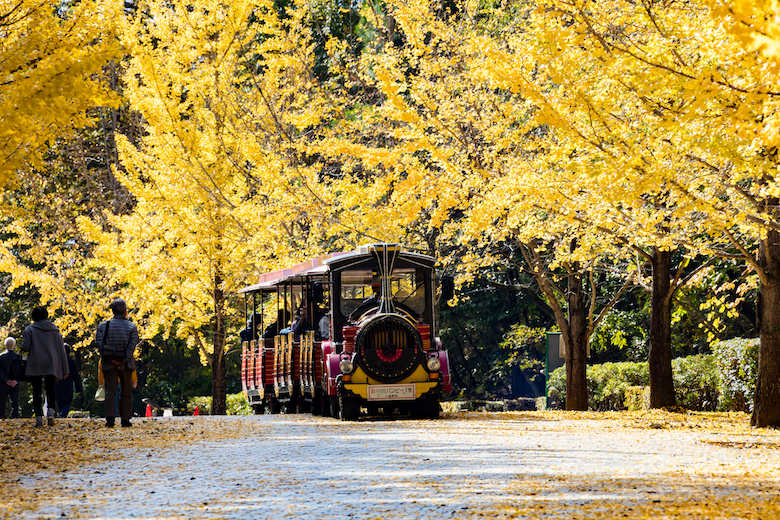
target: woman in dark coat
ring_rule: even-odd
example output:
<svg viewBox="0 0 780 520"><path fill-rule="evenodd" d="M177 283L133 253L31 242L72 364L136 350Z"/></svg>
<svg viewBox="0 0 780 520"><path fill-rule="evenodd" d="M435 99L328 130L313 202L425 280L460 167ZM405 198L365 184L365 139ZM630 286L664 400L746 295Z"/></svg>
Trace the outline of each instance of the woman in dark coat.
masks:
<svg viewBox="0 0 780 520"><path fill-rule="evenodd" d="M20 350L28 352L26 374L32 384L33 404L37 427L42 426L42 390L45 389L48 406L47 418L49 426L54 425L54 406L56 401L55 390L55 383L57 379L64 379L68 377L69 370L66 352L63 339L57 327L48 320L48 313L45 307L35 307L32 312L33 323L26 328L23 334L23 343Z"/></svg>

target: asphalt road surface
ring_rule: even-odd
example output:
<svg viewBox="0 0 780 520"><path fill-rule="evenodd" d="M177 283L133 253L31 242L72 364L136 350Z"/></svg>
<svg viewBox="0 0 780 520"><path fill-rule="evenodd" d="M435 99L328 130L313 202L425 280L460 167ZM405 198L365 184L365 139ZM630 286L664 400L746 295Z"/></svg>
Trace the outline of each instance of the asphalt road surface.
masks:
<svg viewBox="0 0 780 520"><path fill-rule="evenodd" d="M757 518L776 512L780 477L780 434L777 430L715 431L700 427L632 420L569 419L554 415L513 413L500 414L453 413L436 420L407 420L340 422L333 419L298 415L223 417L220 421L247 421L248 435L223 441L187 444L163 451L154 447L124 450L120 459L105 467L80 467L61 475L25 477L24 486L53 486L59 496L22 518L214 518L366 519L467 518L607 518L618 517ZM145 419L176 421L215 421L210 417ZM135 420L140 430L145 420Z"/></svg>

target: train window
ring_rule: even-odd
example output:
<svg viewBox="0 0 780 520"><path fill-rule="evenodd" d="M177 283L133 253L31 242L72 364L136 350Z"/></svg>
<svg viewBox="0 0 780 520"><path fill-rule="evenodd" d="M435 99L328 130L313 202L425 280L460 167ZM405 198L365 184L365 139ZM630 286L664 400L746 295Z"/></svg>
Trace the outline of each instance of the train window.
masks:
<svg viewBox="0 0 780 520"><path fill-rule="evenodd" d="M423 269L410 269L396 269L393 273L391 281L391 287L394 302L410 309L416 313L420 314L424 312L426 300L425 279Z"/></svg>
<svg viewBox="0 0 780 520"><path fill-rule="evenodd" d="M395 270L391 277L391 290L394 302L419 315L425 311L426 297L425 278L423 269L406 268ZM373 297L375 288L378 288L378 280L375 271L368 269L348 270L342 272L341 278L340 310L343 316L348 316L366 301Z"/></svg>
<svg viewBox="0 0 780 520"><path fill-rule="evenodd" d="M341 275L340 310L343 316L348 316L366 300L372 297L374 293L372 286L376 284L376 272L369 269L361 269L359 270L345 270Z"/></svg>

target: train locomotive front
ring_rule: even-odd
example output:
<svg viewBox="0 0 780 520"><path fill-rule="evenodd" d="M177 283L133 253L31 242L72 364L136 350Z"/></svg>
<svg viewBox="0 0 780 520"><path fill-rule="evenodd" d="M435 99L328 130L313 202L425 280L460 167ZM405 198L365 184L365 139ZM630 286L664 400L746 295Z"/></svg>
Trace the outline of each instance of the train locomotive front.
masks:
<svg viewBox="0 0 780 520"><path fill-rule="evenodd" d="M312 316L325 303L329 325L327 332L308 331L309 350L290 337L275 340L290 345L289 367L276 363L254 363L271 369L263 375L266 382L281 380L273 371L300 375L298 387L285 388L275 383L275 395L310 403L306 409L347 420L357 419L361 414L408 414L419 417L438 417L442 394L451 390L447 353L435 335L435 260L431 257L406 251L400 245L383 243L363 246L354 251L333 254L288 270L277 285L300 283L300 304ZM244 379L248 395L258 397L250 379ZM323 299L321 290L312 289L326 287L327 297ZM296 348L311 354L305 355L295 355ZM285 297L276 299L288 304L290 299ZM442 296L446 299L451 295L445 289ZM266 407L258 406L255 411L261 411ZM286 407L288 413L295 408Z"/></svg>
<svg viewBox="0 0 780 520"><path fill-rule="evenodd" d="M329 354L328 361L331 400L338 397L338 410L343 420L356 419L363 409L369 414L405 413L425 417L437 417L442 393L450 390L447 355L437 338L430 340L434 322L434 259L424 255L413 254L394 244L375 244L359 249L356 255L330 261L334 291L334 325L341 330L341 351ZM364 296L370 284L372 295L358 304L359 296Z"/></svg>

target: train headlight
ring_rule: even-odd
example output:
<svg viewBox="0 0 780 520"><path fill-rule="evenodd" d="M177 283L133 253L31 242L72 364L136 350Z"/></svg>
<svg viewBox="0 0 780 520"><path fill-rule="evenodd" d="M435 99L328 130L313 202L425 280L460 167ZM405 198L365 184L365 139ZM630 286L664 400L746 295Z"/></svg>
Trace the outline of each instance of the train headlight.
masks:
<svg viewBox="0 0 780 520"><path fill-rule="evenodd" d="M354 368L354 365L352 361L348 359L345 359L340 361L339 366L340 369L342 374L351 374Z"/></svg>
<svg viewBox="0 0 780 520"><path fill-rule="evenodd" d="M427 363L427 367L430 372L437 372L439 371L441 367L441 363L438 358L434 357L432 357L428 359Z"/></svg>

